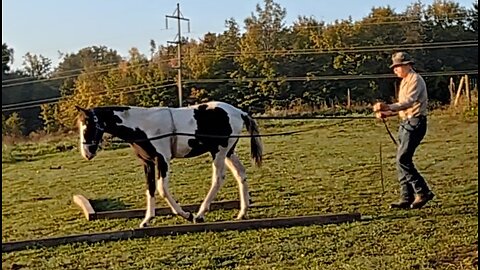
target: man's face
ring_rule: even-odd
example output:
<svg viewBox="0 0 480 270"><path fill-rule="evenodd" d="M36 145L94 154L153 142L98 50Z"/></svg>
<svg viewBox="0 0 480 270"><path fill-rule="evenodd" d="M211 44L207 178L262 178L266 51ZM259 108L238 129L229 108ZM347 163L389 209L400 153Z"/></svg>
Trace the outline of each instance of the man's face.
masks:
<svg viewBox="0 0 480 270"><path fill-rule="evenodd" d="M405 78L407 76L411 69L411 66L409 65L400 65L393 67L393 70L394 74L401 78Z"/></svg>

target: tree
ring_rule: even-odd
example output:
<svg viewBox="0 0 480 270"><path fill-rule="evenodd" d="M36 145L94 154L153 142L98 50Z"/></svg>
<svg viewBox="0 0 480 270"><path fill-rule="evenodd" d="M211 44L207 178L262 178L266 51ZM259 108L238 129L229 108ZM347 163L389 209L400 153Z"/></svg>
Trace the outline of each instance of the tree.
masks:
<svg viewBox="0 0 480 270"><path fill-rule="evenodd" d="M72 94L75 80L81 73L93 68L94 68L98 71L102 70L103 71L108 72L109 69L117 67L122 59L116 50L110 49L105 46L92 46L81 49L75 53L69 53L65 54L62 60L52 74L52 78L58 78L60 82L59 85L62 95L65 96ZM99 69L94 67L101 67Z"/></svg>
<svg viewBox="0 0 480 270"><path fill-rule="evenodd" d="M24 127L24 120L20 117L18 113L14 112L10 116L6 117L6 116L2 114L2 135L5 135L18 136L22 135L22 130Z"/></svg>
<svg viewBox="0 0 480 270"><path fill-rule="evenodd" d="M287 31L284 27L284 22L286 15L286 10L272 0L264 0L264 4L263 9L258 3L256 7L256 13L245 19L246 32L240 40L240 54L235 59L241 69L237 77L264 77L264 81L255 82L251 82L246 86L239 87L240 95L245 100L239 106L258 108L275 107L277 102L282 102L276 98L281 97L286 89L286 85L281 82L275 82L270 80L281 74L277 72L281 65L282 50L286 50L288 46L288 40L285 39Z"/></svg>
<svg viewBox="0 0 480 270"><path fill-rule="evenodd" d="M51 69L52 64L51 60L41 55L30 54L29 52L25 54L23 63L24 71L26 75L36 79L40 79L48 77L48 75Z"/></svg>
<svg viewBox="0 0 480 270"><path fill-rule="evenodd" d="M11 70L10 64L12 64L14 59L13 57L14 55L14 51L11 47L10 49L6 43L3 43L2 46L2 75L5 74Z"/></svg>
<svg viewBox="0 0 480 270"><path fill-rule="evenodd" d="M472 31L476 33L478 37L478 2L477 3L473 3L473 8L468 11L469 15L469 20L468 18L469 25Z"/></svg>

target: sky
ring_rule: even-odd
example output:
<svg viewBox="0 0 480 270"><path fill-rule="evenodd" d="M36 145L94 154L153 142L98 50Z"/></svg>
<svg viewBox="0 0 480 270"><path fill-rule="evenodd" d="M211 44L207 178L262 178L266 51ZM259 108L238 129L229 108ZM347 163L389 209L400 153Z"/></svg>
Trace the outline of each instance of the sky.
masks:
<svg viewBox="0 0 480 270"><path fill-rule="evenodd" d="M115 50L122 56L128 56L128 51L134 46L144 54L149 55L150 40L154 40L158 46L177 39L176 20L168 19L168 30L166 26L166 15L173 15L179 2L182 16L190 20L190 33L186 22L181 22L182 36L198 40L206 33L222 33L225 29L225 20L233 17L242 28L243 21L255 11L257 4L263 5L263 0L134 0L79 0L75 1L55 0L2 0L2 42L14 49L14 69L21 67L24 55L28 52L50 58L54 66L58 65L60 53L75 53L83 48L91 46L105 46ZM273 0L287 10L285 25L290 25L300 16L305 16L329 23L351 17L354 21L367 17L373 7L384 7L389 6L399 13L404 11L415 0ZM455 0L463 7L470 9L479 0ZM422 0L423 4L430 5L435 0Z"/></svg>

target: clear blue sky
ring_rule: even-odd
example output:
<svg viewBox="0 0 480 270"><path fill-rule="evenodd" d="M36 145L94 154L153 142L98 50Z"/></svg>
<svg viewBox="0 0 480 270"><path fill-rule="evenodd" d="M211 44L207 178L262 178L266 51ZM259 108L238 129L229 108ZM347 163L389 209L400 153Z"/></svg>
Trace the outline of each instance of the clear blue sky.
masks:
<svg viewBox="0 0 480 270"><path fill-rule="evenodd" d="M178 2L184 17L190 19L190 34L182 30L184 36L195 39L202 37L207 32L220 33L225 30L225 20L232 17L243 27L243 20L255 11L256 4L263 5L263 0L239 0L235 1L221 0L81 0L74 1L57 0L2 0L2 42L14 49L14 68L20 67L23 61L22 57L28 52L42 55L51 59L55 67L59 60L59 51L63 53L74 53L83 48L96 45L103 45L116 50L121 56L127 56L130 48L137 47L141 53L149 55L149 45L151 38L159 45L176 38L176 21L169 19L169 29L165 30L165 15L173 15ZM354 20L358 20L368 15L373 7L382 7L389 6L397 12L402 12L415 0L274 0L287 10L286 25L291 24L299 15L310 16L328 23L350 17ZM475 0L457 0L461 7L471 8ZM431 4L434 0L422 0L422 4ZM187 24L182 22L182 28L187 31Z"/></svg>

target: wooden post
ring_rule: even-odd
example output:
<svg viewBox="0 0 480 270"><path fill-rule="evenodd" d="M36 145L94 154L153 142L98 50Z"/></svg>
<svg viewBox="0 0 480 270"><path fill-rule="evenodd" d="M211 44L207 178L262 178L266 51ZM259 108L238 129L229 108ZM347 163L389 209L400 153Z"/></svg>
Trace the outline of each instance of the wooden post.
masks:
<svg viewBox="0 0 480 270"><path fill-rule="evenodd" d="M81 195L74 195L73 198L74 203L78 205L82 210L87 220L90 220L88 221L95 219L95 212L88 199Z"/></svg>
<svg viewBox="0 0 480 270"><path fill-rule="evenodd" d="M453 77L450 77L449 89L450 95L450 105L453 105L455 97L455 85L453 79Z"/></svg>
<svg viewBox="0 0 480 270"><path fill-rule="evenodd" d="M347 109L350 109L351 107L351 95L349 87L347 90Z"/></svg>
<svg viewBox="0 0 480 270"><path fill-rule="evenodd" d="M455 101L454 102L454 106L456 107L458 103L461 93L462 88L464 81L465 77L463 76L462 76L460 81L456 95Z"/></svg>
<svg viewBox="0 0 480 270"><path fill-rule="evenodd" d="M468 75L467 74L463 77L465 77L465 82L464 80L465 86L465 92L467 100L468 107L470 107L471 100L470 96L469 79Z"/></svg>

